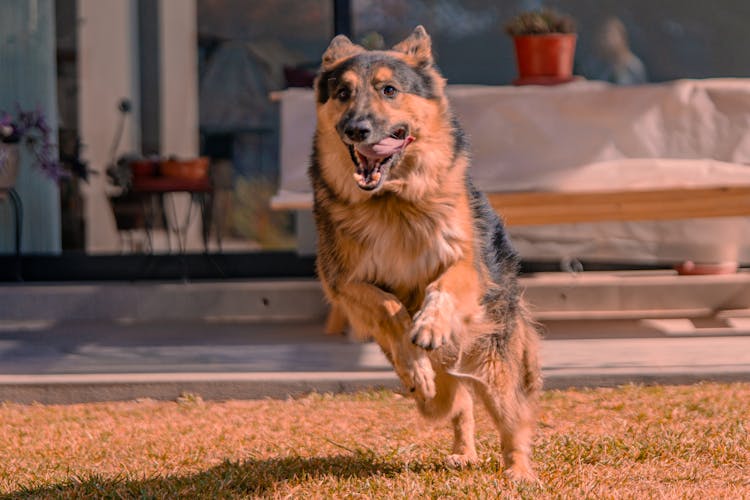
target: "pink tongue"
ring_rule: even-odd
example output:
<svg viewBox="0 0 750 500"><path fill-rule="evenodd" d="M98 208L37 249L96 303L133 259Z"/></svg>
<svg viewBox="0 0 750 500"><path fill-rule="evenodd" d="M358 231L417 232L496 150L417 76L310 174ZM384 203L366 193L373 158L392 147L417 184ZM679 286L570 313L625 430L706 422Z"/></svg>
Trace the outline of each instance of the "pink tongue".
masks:
<svg viewBox="0 0 750 500"><path fill-rule="evenodd" d="M396 153L405 147L415 139L410 136L405 139L398 139L389 137L382 140L377 143L369 145L357 145L357 151L364 156L370 158L385 158Z"/></svg>

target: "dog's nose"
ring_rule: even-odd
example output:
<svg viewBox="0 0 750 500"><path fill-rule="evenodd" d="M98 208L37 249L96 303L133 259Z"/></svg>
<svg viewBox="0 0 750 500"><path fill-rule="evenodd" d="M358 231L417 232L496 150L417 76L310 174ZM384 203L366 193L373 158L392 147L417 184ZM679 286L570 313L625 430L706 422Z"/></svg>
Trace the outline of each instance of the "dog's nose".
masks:
<svg viewBox="0 0 750 500"><path fill-rule="evenodd" d="M360 120L358 121L352 122L345 127L344 132L349 139L356 142L360 142L366 140L370 136L372 131L372 127L368 120Z"/></svg>

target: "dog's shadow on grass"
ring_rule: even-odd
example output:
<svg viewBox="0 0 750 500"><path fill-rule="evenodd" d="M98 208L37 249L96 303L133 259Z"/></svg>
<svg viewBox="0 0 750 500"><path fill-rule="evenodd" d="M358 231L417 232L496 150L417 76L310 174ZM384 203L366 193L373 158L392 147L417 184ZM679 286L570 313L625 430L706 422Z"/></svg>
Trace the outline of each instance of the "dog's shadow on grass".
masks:
<svg viewBox="0 0 750 500"><path fill-rule="evenodd" d="M249 459L241 462L227 462L203 471L188 475L145 478L140 480L96 475L77 478L46 487L20 490L0 498L65 498L82 497L91 498L108 497L171 498L214 498L230 496L254 496L272 493L285 483L302 484L312 481L317 482L330 478L333 486L337 481L369 477L392 477L407 471L418 472L430 469L428 465L420 463L406 463L397 459L390 459L364 453L314 457L289 457L260 460Z"/></svg>

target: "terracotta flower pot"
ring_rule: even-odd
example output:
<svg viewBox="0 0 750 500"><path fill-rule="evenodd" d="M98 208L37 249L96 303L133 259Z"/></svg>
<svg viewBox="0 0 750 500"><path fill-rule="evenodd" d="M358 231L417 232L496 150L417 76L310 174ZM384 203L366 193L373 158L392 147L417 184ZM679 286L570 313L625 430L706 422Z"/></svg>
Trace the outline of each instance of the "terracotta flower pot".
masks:
<svg viewBox="0 0 750 500"><path fill-rule="evenodd" d="M18 176L18 157L19 155L18 144L0 143L0 189L4 190L14 187Z"/></svg>
<svg viewBox="0 0 750 500"><path fill-rule="evenodd" d="M698 263L691 261L685 261L673 267L681 275L712 275L733 274L737 272L739 266L737 261L730 261L710 263Z"/></svg>
<svg viewBox="0 0 750 500"><path fill-rule="evenodd" d="M200 157L195 159L185 160L174 160L172 159L163 161L160 166L161 175L168 177L172 177L190 180L200 180L206 178L208 174L209 161L209 157Z"/></svg>
<svg viewBox="0 0 750 500"><path fill-rule="evenodd" d="M132 173L134 177L148 177L156 175L157 171L158 161L146 159L141 160L135 160L130 162L130 168Z"/></svg>
<svg viewBox="0 0 750 500"><path fill-rule="evenodd" d="M536 84L551 85L569 82L573 79L573 64L577 36L573 33L558 33L554 34L514 36L514 42L519 78L512 82L517 85Z"/></svg>

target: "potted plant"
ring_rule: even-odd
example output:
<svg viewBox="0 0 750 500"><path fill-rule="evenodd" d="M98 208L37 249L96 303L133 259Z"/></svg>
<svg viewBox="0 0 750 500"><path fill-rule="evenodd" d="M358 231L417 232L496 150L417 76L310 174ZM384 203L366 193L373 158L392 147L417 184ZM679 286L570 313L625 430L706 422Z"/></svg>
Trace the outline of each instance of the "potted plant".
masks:
<svg viewBox="0 0 750 500"><path fill-rule="evenodd" d="M7 142L4 140L0 140L0 191L4 191L14 187L18 173L18 147L17 143Z"/></svg>
<svg viewBox="0 0 750 500"><path fill-rule="evenodd" d="M69 175L57 159L56 148L51 139L52 131L48 124L44 115L40 110L25 111L19 107L15 116L0 110L0 189L7 189L14 186L18 173L18 158L20 145L25 146L34 158L33 165L40 169L44 174L55 181Z"/></svg>
<svg viewBox="0 0 750 500"><path fill-rule="evenodd" d="M506 32L513 37L519 76L513 83L517 85L539 84L544 85L551 85L569 82L574 78L572 73L576 42L576 27L573 18L550 9L542 9L522 13L512 19L505 27Z"/></svg>

